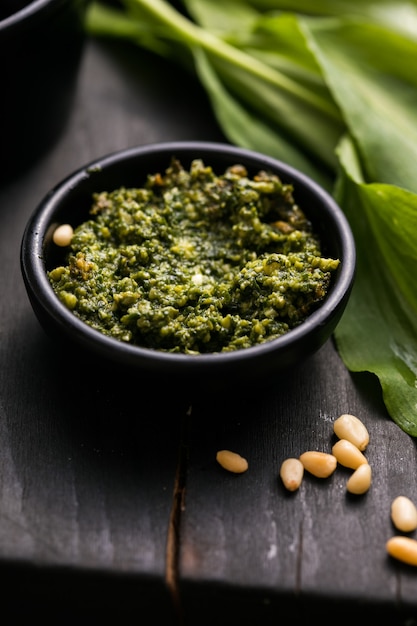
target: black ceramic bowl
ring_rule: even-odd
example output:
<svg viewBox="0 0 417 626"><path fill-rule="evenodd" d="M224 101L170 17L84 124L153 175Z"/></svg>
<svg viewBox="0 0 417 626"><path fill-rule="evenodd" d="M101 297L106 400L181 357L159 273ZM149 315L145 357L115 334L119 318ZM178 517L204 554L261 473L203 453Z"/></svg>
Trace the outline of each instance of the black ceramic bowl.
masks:
<svg viewBox="0 0 417 626"><path fill-rule="evenodd" d="M329 194L303 174L272 158L227 144L196 142L179 142L148 145L122 151L102 158L78 170L56 186L43 200L33 214L24 233L21 250L21 268L28 295L39 321L48 333L66 341L82 354L98 357L102 363L115 368L125 367L160 381L167 380L188 384L220 385L238 381L240 386L248 382L265 380L298 364L318 350L331 335L342 315L351 290L355 269L355 246L351 231L344 214ZM230 352L193 355L166 352L133 346L108 337L81 321L63 305L52 290L46 272L59 264L56 247L52 242L52 234L58 225L69 222L73 227L87 219L93 192L116 189L120 187L138 187L143 185L147 174L166 171L172 156L177 156L186 169L194 158L200 158L218 174L223 173L226 167L238 163L245 165L251 176L263 168L279 175L284 183L293 183L295 201L304 211L321 239L323 255L342 260L324 302L300 325L279 338L253 347Z"/></svg>
<svg viewBox="0 0 417 626"><path fill-rule="evenodd" d="M63 128L71 109L79 66L85 39L84 22L85 13L89 0L0 0L0 81L1 87L0 110L0 161L2 165L0 176L7 178L20 172L51 146Z"/></svg>

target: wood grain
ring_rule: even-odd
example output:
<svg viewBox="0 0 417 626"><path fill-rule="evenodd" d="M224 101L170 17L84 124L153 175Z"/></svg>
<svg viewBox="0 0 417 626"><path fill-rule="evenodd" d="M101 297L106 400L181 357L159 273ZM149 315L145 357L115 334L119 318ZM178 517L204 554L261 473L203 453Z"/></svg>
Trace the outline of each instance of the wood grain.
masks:
<svg viewBox="0 0 417 626"><path fill-rule="evenodd" d="M417 570L392 561L385 553L385 541L394 533L389 514L392 499L402 493L417 502L416 444L386 414L377 380L367 374L350 375L341 361L331 340L301 368L281 376L261 390L236 387L221 395L208 387L202 393L177 396L115 371L93 367L81 354L71 359L43 333L32 311L20 276L19 245L28 217L49 189L75 169L100 156L125 147L159 141L197 139L225 141L200 87L187 74L173 71L172 65L133 48L88 41L80 72L74 111L51 151L25 171L0 185L0 442L0 575L3 593L2 609L13 613L7 624L25 624L36 616L46 624L69 624L86 617L91 624L100 624L105 617L119 623L173 626L301 624L332 624L341 611L358 625L385 618L393 625L417 623ZM306 475L298 492L288 494L278 479L281 461L310 449L329 451L334 440L332 422L343 412L351 412L364 421L371 435L366 455L373 470L373 483L367 495L349 497L344 487L351 471L339 467L329 479L322 480ZM216 451L225 448L238 452L250 461L248 472L232 476L216 463ZM14 601L13 590L18 589L23 602Z"/></svg>

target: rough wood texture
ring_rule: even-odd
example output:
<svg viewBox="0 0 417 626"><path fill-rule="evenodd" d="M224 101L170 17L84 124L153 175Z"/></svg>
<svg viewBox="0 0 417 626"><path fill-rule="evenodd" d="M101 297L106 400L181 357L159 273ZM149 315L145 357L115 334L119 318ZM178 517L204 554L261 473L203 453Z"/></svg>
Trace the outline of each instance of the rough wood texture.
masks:
<svg viewBox="0 0 417 626"><path fill-rule="evenodd" d="M238 388L221 398L210 387L200 396L170 397L156 384L154 389L107 371L92 371L82 356L71 363L43 333L32 313L20 275L19 246L27 219L47 191L67 174L90 160L121 148L158 141L189 139L223 140L200 88L185 75L173 72L172 66L130 47L88 43L80 72L75 109L64 132L48 155L13 180L3 181L0 187L0 346L0 571L3 611L14 611L6 624L22 624L37 616L46 624L72 624L83 617L98 625L105 617L126 624L205 626L214 624L333 624L338 614L352 617L357 625L384 618L393 626L417 621L417 570L391 561L385 553L385 541L395 533L389 517L391 500L402 493L417 502L416 442L402 432L386 414L377 381L367 374L352 376L343 366L331 340L307 364L259 392ZM329 451L334 440L331 423L343 412L352 412L364 421L372 437L366 453L373 470L373 486L365 496L347 496L345 486L350 471L339 467L331 478L322 481L306 474L299 491L289 494L277 478L282 459L312 449ZM216 451L223 448L237 451L249 460L249 470L243 475L230 475L215 462ZM23 602L14 600L16 588Z"/></svg>

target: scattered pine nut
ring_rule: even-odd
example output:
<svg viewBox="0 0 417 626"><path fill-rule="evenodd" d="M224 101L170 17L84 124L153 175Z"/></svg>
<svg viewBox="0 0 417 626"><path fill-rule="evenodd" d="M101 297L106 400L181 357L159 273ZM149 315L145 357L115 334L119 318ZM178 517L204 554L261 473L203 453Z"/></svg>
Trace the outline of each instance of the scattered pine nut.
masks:
<svg viewBox="0 0 417 626"><path fill-rule="evenodd" d="M368 491L371 485L372 477L372 471L370 465L367 463L363 463L355 470L348 480L346 486L347 491L352 494L359 495L363 494Z"/></svg>
<svg viewBox="0 0 417 626"><path fill-rule="evenodd" d="M221 466L225 469L230 472L237 473L241 473L245 472L248 468L248 464L247 460L238 454L234 452L227 450L222 450L217 452L216 459Z"/></svg>
<svg viewBox="0 0 417 626"><path fill-rule="evenodd" d="M405 532L410 532L417 529L417 509L413 502L407 496L398 496L393 501L391 505L391 518L394 525L398 530Z"/></svg>
<svg viewBox="0 0 417 626"><path fill-rule="evenodd" d="M334 472L337 466L337 460L335 456L329 453L317 451L307 451L300 455L299 459L306 470L317 477L322 478L326 478Z"/></svg>
<svg viewBox="0 0 417 626"><path fill-rule="evenodd" d="M53 234L53 241L57 246L64 247L70 245L73 235L73 229L71 225L67 224L62 224L56 228Z"/></svg>
<svg viewBox="0 0 417 626"><path fill-rule="evenodd" d="M334 421L334 431L338 438L347 440L354 444L360 451L364 451L369 443L369 434L367 429L361 420L355 416L350 414L343 414Z"/></svg>
<svg viewBox="0 0 417 626"><path fill-rule="evenodd" d="M345 439L341 439L335 443L332 448L332 453L340 464L346 467L356 470L360 465L368 463L367 459L359 449L351 442Z"/></svg>
<svg viewBox="0 0 417 626"><path fill-rule="evenodd" d="M389 555L398 560L410 565L417 566L417 540L409 537L401 536L393 536L386 543L386 549Z"/></svg>
<svg viewBox="0 0 417 626"><path fill-rule="evenodd" d="M283 483L286 489L290 491L296 491L300 487L302 480L304 472L304 467L302 463L299 459L295 458L287 458L282 462L280 470L280 476Z"/></svg>

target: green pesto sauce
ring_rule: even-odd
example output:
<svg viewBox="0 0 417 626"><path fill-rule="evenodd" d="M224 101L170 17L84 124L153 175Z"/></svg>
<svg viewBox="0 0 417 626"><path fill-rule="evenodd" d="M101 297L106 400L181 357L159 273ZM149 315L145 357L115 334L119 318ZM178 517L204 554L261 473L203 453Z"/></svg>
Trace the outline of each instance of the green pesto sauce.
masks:
<svg viewBox="0 0 417 626"><path fill-rule="evenodd" d="M48 272L55 293L76 316L104 334L134 345L177 353L193 354L231 351L249 347L280 336L302 323L324 298L339 260L322 258L318 239L303 212L294 202L292 186L283 184L277 176L261 171L251 179L243 165L234 165L219 176L200 160L193 161L188 172L175 157L164 174L149 175L143 188L125 188L94 194L90 220L75 228L65 265Z"/></svg>

